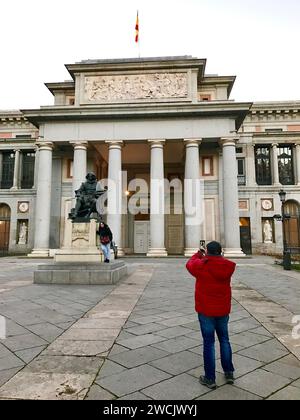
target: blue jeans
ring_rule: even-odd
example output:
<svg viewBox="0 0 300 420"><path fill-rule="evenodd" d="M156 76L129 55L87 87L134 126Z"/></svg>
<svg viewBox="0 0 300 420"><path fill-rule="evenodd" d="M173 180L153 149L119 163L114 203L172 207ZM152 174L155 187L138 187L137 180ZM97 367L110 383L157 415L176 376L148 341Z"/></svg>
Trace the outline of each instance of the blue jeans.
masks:
<svg viewBox="0 0 300 420"><path fill-rule="evenodd" d="M208 317L198 313L201 331L203 338L203 351L205 378L215 381L215 331L216 333L220 344L221 362L224 373L234 373L234 367L232 361L232 349L229 341L228 326L229 316L217 317Z"/></svg>
<svg viewBox="0 0 300 420"><path fill-rule="evenodd" d="M106 244L101 244L101 248L104 255L104 258L109 260L110 258L110 243Z"/></svg>

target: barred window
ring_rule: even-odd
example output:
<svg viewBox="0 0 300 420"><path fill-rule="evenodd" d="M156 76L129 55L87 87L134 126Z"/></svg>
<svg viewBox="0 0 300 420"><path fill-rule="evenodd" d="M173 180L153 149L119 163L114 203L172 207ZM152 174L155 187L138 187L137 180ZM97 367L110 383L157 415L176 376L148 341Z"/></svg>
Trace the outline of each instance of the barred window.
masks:
<svg viewBox="0 0 300 420"><path fill-rule="evenodd" d="M14 152L4 152L3 155L2 171L1 184L1 189L8 189L12 187L13 186L14 168L15 155Z"/></svg>
<svg viewBox="0 0 300 420"><path fill-rule="evenodd" d="M284 185L293 185L294 183L293 159L293 151L292 146L286 145L282 145L278 147L278 159L279 179L280 183Z"/></svg>
<svg viewBox="0 0 300 420"><path fill-rule="evenodd" d="M256 177L256 181L258 185L271 185L272 181L271 171L270 150L270 146L263 145L261 146L256 146L255 149L255 157Z"/></svg>
<svg viewBox="0 0 300 420"><path fill-rule="evenodd" d="M24 154L23 152L22 169L21 189L29 189L33 187L34 183L34 171L35 157L35 153L33 152L25 152Z"/></svg>

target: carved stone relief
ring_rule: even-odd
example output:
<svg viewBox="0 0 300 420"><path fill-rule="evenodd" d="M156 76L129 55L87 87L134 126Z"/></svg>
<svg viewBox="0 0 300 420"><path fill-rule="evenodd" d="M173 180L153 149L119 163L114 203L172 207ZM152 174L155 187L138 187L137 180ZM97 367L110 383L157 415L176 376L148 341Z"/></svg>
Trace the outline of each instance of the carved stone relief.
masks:
<svg viewBox="0 0 300 420"><path fill-rule="evenodd" d="M133 75L85 76L84 100L90 102L113 102L122 100L151 99L182 98L186 98L188 93L187 80L187 73L152 73L154 74Z"/></svg>

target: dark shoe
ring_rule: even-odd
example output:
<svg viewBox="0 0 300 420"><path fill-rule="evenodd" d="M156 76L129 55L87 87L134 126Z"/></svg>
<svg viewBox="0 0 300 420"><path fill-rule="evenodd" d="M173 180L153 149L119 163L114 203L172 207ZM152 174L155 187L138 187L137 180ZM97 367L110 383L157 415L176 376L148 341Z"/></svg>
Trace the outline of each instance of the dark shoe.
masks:
<svg viewBox="0 0 300 420"><path fill-rule="evenodd" d="M200 376L199 380L200 384L201 384L211 389L216 389L216 385L215 381L208 379L204 376Z"/></svg>
<svg viewBox="0 0 300 420"><path fill-rule="evenodd" d="M225 373L225 375L226 383L232 385L234 384L234 376L232 372L227 372L229 373Z"/></svg>
<svg viewBox="0 0 300 420"><path fill-rule="evenodd" d="M105 262L108 263L111 261L108 259L106 259Z"/></svg>

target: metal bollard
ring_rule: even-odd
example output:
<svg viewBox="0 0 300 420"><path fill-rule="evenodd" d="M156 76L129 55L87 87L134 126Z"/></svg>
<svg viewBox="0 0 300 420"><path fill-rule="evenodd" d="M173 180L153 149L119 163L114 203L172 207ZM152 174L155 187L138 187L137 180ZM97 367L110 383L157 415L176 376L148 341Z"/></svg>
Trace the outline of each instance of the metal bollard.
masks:
<svg viewBox="0 0 300 420"><path fill-rule="evenodd" d="M283 258L283 266L284 270L290 270L292 269L291 264L291 252L287 250L288 251L284 251Z"/></svg>

